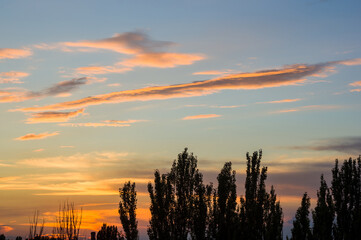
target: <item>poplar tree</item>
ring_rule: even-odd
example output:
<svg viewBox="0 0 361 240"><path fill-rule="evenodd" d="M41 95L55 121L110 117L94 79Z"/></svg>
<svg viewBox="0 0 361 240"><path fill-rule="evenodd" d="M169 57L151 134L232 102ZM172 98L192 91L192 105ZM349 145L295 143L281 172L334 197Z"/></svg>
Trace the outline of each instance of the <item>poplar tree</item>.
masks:
<svg viewBox="0 0 361 240"><path fill-rule="evenodd" d="M291 231L292 235L291 240L311 240L312 238L312 233L311 233L309 216L310 210L309 212L310 204L310 197L306 194L308 193L304 193L301 203L301 205L298 209L295 216L295 220L293 222L293 227Z"/></svg>
<svg viewBox="0 0 361 240"><path fill-rule="evenodd" d="M333 199L329 189L325 180L324 179L323 175L321 175L320 187L317 193L317 205L312 213L313 219L313 238L321 240L333 240L333 232L332 232L334 217L335 216Z"/></svg>
<svg viewBox="0 0 361 240"><path fill-rule="evenodd" d="M135 183L130 184L130 180L129 182L125 183L123 187L119 189L120 194L119 211L121 224L122 224L126 239L129 240L136 240L139 238L138 235L138 231L137 227L138 223L136 219L137 197L136 199Z"/></svg>
<svg viewBox="0 0 361 240"><path fill-rule="evenodd" d="M279 200L277 202L275 191L272 185L270 194L266 191L267 167L260 167L262 156L262 151L254 152L251 158L248 152L247 155L247 165L245 185L245 196L240 198L240 217L239 234L242 238L251 240L266 239L282 239L283 215Z"/></svg>
<svg viewBox="0 0 361 240"><path fill-rule="evenodd" d="M332 182L332 192L336 216L336 223L334 226L334 236L336 240L341 239L358 239L361 235L361 197L361 157L353 160L352 158L343 162L341 169L339 168L337 158L335 162L335 166L332 170L333 179Z"/></svg>
<svg viewBox="0 0 361 240"><path fill-rule="evenodd" d="M226 162L220 173L217 178L218 182L218 187L214 194L213 200L214 202L213 217L211 227L212 225L212 238L219 239L232 239L235 235L237 229L238 219L236 209L237 205L236 184L235 171L232 170L232 162Z"/></svg>

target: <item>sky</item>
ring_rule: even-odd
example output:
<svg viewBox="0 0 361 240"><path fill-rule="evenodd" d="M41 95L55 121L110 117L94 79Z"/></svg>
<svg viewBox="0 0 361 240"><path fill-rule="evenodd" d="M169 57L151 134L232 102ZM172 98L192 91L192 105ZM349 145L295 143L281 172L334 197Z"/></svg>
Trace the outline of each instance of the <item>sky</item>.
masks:
<svg viewBox="0 0 361 240"><path fill-rule="evenodd" d="M146 188L156 168L166 174L177 155L186 147L197 156L199 169L204 175L205 183L216 182L216 177L225 162L231 160L237 173L237 195L244 195L245 153L263 149L262 164L268 166L267 188L274 185L284 211L285 223L285 234L289 234L293 217L304 192L310 193L313 209L321 173L325 174L328 184L335 159L356 158L361 152L361 29L361 1L312 0L298 1L291 0L225 1L206 0L192 1L131 1L121 0L39 1L0 0L0 109L1 115L0 134L0 232L8 236L27 235L29 219L37 209L45 220L46 232L50 233L59 205L65 201L74 202L76 208L83 210L82 235L99 230L103 223L120 226L118 213L119 189L127 180L136 182L138 197L138 215L141 238L145 240L149 216L149 198Z"/></svg>

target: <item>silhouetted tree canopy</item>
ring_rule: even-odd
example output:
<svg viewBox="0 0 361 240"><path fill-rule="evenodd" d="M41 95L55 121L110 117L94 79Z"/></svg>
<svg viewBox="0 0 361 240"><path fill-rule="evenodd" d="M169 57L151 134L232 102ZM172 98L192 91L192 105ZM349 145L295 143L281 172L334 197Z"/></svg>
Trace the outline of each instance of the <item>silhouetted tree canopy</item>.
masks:
<svg viewBox="0 0 361 240"><path fill-rule="evenodd" d="M320 187L317 193L317 205L312 213L313 221L313 235L314 239L325 240L333 240L333 232L332 230L335 212L334 211L334 206L332 196L325 180L324 179L323 175L321 175Z"/></svg>
<svg viewBox="0 0 361 240"><path fill-rule="evenodd" d="M311 240L312 238L312 233L311 233L309 216L310 210L309 212L310 204L310 197L306 194L308 193L304 193L301 203L301 205L297 210L295 217L295 219L293 222L293 227L291 231L292 232L292 236L291 240Z"/></svg>
<svg viewBox="0 0 361 240"><path fill-rule="evenodd" d="M343 239L341 240L352 239L359 239L361 235L361 157L353 160L352 158L344 161L340 169L338 165L338 160L335 161L335 166L332 170L333 181L331 186L336 216L336 223L334 226L334 236L336 240Z"/></svg>
<svg viewBox="0 0 361 240"><path fill-rule="evenodd" d="M137 198L136 196L135 183L130 184L130 180L129 182L125 183L123 187L119 189L120 195L119 210L120 220L127 240L135 240L139 238L138 234L138 230L137 228L138 222L136 219Z"/></svg>
<svg viewBox="0 0 361 240"><path fill-rule="evenodd" d="M118 231L117 227L115 226L108 226L104 223L100 230L98 231L97 236L97 240L114 240L123 239Z"/></svg>

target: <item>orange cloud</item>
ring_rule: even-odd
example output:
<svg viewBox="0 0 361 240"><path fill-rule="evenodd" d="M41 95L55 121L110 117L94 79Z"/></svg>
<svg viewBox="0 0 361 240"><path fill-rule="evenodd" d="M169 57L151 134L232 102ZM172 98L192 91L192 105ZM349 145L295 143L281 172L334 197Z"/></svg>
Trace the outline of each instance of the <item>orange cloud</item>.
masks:
<svg viewBox="0 0 361 240"><path fill-rule="evenodd" d="M158 52L156 53L149 53L139 54L132 58L124 61L119 64L131 67L139 66L144 67L170 68L175 67L179 65L189 65L196 61L204 59L204 56L197 54L169 53Z"/></svg>
<svg viewBox="0 0 361 240"><path fill-rule="evenodd" d="M106 120L100 123L67 123L59 124L61 126L82 127L127 127L131 126L131 123L142 122L148 121L146 120Z"/></svg>
<svg viewBox="0 0 361 240"><path fill-rule="evenodd" d="M10 231L15 230L11 227L6 225L1 225L0 223L0 232L2 233L6 233Z"/></svg>
<svg viewBox="0 0 361 240"><path fill-rule="evenodd" d="M349 84L349 85L355 87L361 87L361 81L358 81L354 82ZM353 92L361 92L361 88L357 88L359 89L353 89L349 91Z"/></svg>
<svg viewBox="0 0 361 240"><path fill-rule="evenodd" d="M119 68L111 66L90 66L86 67L80 67L76 69L76 72L80 74L89 75L93 75L111 73L124 73L132 70L132 69L127 67Z"/></svg>
<svg viewBox="0 0 361 240"><path fill-rule="evenodd" d="M135 54L147 52L155 52L160 49L168 47L175 44L171 42L162 41L158 41L150 39L148 35L142 32L128 32L120 34L116 34L112 37L99 40L89 41L89 40L74 42L64 42L60 44L66 47L76 48L76 50L80 50L86 48L95 49L99 49L108 50L124 54Z"/></svg>
<svg viewBox="0 0 361 240"><path fill-rule="evenodd" d="M27 119L26 123L31 124L36 123L40 123L59 122L66 122L84 112L84 108L76 111L70 112L44 112L36 113L32 114L30 118Z"/></svg>
<svg viewBox="0 0 361 240"><path fill-rule="evenodd" d="M342 106L334 105L311 105L307 106L304 106L296 108L290 109L281 110L273 112L271 113L281 113L296 112L303 111L320 110L326 110L337 109L342 108Z"/></svg>
<svg viewBox="0 0 361 240"><path fill-rule="evenodd" d="M45 150L41 148L42 149L36 149L32 151L34 152L41 152Z"/></svg>
<svg viewBox="0 0 361 240"><path fill-rule="evenodd" d="M361 58L355 58L357 59L352 59L348 60L340 61L338 63L343 65L352 66L357 65L361 65Z"/></svg>
<svg viewBox="0 0 361 240"><path fill-rule="evenodd" d="M63 123L58 125L63 126L80 127L127 127L131 126L130 124L126 124L110 123L94 123L90 122L88 123Z"/></svg>
<svg viewBox="0 0 361 240"><path fill-rule="evenodd" d="M88 84L88 77L83 77L81 78L75 78L70 80L59 82L52 86L42 90L38 91L30 91L22 89L14 88L0 89L0 102L16 102L25 101L30 99L39 98L50 96L63 96L85 84Z"/></svg>
<svg viewBox="0 0 361 240"><path fill-rule="evenodd" d="M221 71L215 70L212 70L208 71L204 71L192 73L192 75L218 75L227 74L231 72L229 71Z"/></svg>
<svg viewBox="0 0 361 240"><path fill-rule="evenodd" d="M22 89L16 88L8 88L6 89L0 89L0 102L19 102L27 100L33 98L29 96L28 96L26 91Z"/></svg>
<svg viewBox="0 0 361 240"><path fill-rule="evenodd" d="M201 115L187 116L182 119L183 120L191 120L198 119L213 118L219 117L222 115L212 114L203 114L205 115Z"/></svg>
<svg viewBox="0 0 361 240"><path fill-rule="evenodd" d="M32 53L30 50L26 49L20 49L4 48L0 48L0 59L15 59L24 58L29 56L33 54Z"/></svg>
<svg viewBox="0 0 361 240"><path fill-rule="evenodd" d="M38 134L30 133L25 135L14 139L15 140L25 141L28 140L35 140L47 138L53 136L55 136L59 134L59 132L47 133L49 132L46 132Z"/></svg>
<svg viewBox="0 0 361 240"><path fill-rule="evenodd" d="M258 104L267 103L272 103L270 104L275 103L285 103L294 102L302 100L303 99L298 98L296 99L287 99L272 101L262 102L258 102Z"/></svg>
<svg viewBox="0 0 361 240"><path fill-rule="evenodd" d="M23 83L19 80L22 78L29 76L29 73L21 72L12 71L8 72L1 72L0 75L0 83Z"/></svg>
<svg viewBox="0 0 361 240"><path fill-rule="evenodd" d="M107 103L113 103L137 101L144 101L164 99L190 97L206 95L214 93L226 89L256 89L294 85L300 84L305 82L306 78L314 75L326 70L329 65L334 63L322 63L324 64L306 65L301 64L289 66L279 69L275 69L249 73L245 73L233 74L209 80L181 84L161 86L148 87L132 90L128 90L103 94L72 101L65 102L39 107L38 106L18 109L18 111L40 111L81 108L92 105L97 105Z"/></svg>

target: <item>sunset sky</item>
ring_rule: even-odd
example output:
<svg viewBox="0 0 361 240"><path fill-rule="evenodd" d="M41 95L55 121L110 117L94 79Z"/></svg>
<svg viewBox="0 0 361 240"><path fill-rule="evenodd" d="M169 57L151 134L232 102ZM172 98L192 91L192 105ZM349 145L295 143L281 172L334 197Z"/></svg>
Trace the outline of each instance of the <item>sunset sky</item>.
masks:
<svg viewBox="0 0 361 240"><path fill-rule="evenodd" d="M335 159L356 158L361 152L361 1L312 0L298 1L293 0L225 1L206 0L192 1L133 1L125 0L35 1L0 0L0 109L1 113L0 136L0 232L12 236L27 234L29 219L37 209L44 218L50 234L59 204L65 201L74 202L78 209L83 208L83 234L99 229L103 222L121 226L117 210L119 199L118 189L128 180L135 181L138 193L138 218L142 239L146 239L149 199L146 186L152 179L154 170L159 169L164 173L169 170L174 159L186 147L198 157L198 167L204 175L205 183L216 182L216 177L225 162L231 160L237 173L238 196L244 194L245 153L263 149L263 164L269 166L267 188L274 184L285 215L285 234L289 234L289 229L303 193L307 191L312 198L313 208L321 172L325 174L328 182Z"/></svg>

